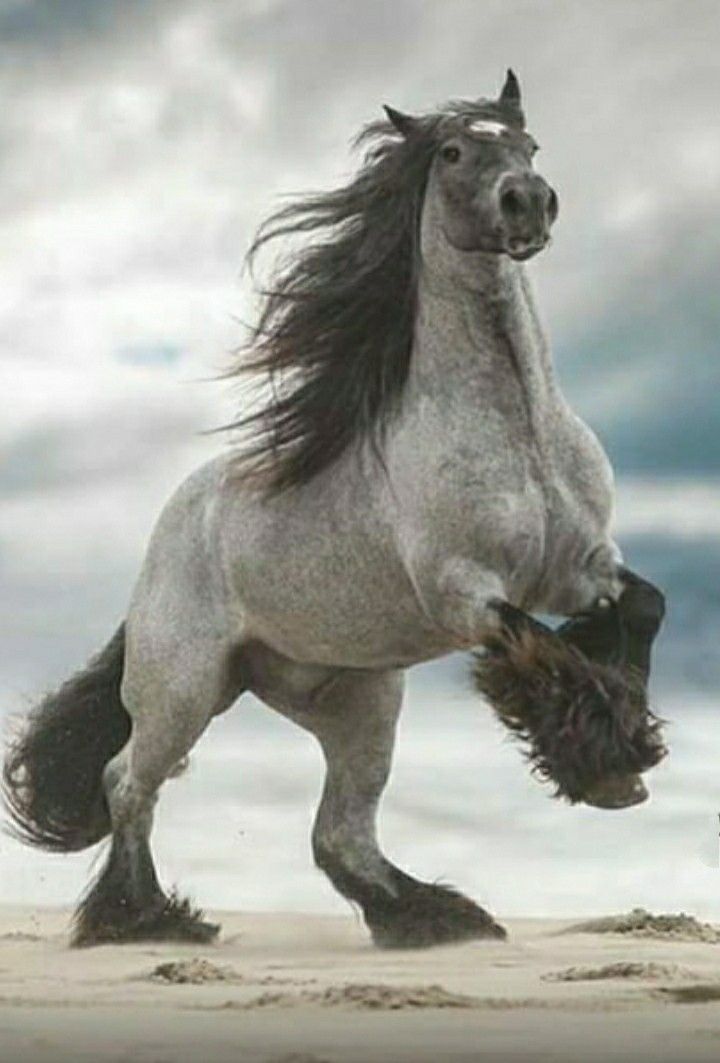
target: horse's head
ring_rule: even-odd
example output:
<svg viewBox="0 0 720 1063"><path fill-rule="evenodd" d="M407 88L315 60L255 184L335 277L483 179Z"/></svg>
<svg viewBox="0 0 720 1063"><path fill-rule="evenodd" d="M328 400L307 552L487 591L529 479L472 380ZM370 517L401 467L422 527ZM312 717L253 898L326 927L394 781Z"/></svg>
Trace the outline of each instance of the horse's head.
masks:
<svg viewBox="0 0 720 1063"><path fill-rule="evenodd" d="M448 243L458 251L506 254L517 260L528 259L548 245L551 228L558 215L558 199L554 189L533 169L533 157L539 146L526 131L518 81L512 71L508 71L506 82L496 101L482 100L472 104L453 105L452 110L435 120L434 131L435 150L428 177L426 197L431 204L434 220ZM407 139L427 130L427 119L405 115L386 107L389 119Z"/></svg>

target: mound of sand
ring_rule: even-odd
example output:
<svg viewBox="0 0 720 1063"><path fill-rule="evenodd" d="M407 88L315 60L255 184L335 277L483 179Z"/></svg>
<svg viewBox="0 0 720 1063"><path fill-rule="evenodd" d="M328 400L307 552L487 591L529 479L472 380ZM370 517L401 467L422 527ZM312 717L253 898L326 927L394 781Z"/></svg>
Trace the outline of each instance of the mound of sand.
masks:
<svg viewBox="0 0 720 1063"><path fill-rule="evenodd" d="M264 986L274 986L287 985L295 987L316 984L318 980L314 977L308 978L279 977L272 975L241 974L230 966L219 966L208 960L196 957L185 960L164 962L148 973L139 976L140 978L167 985L199 985L217 983L229 983Z"/></svg>
<svg viewBox="0 0 720 1063"><path fill-rule="evenodd" d="M646 980L650 981L672 979L686 979L696 977L691 971L676 964L669 964L657 962L644 962L620 961L596 967L574 966L542 975L542 979L546 981L568 982L591 981L610 979Z"/></svg>
<svg viewBox="0 0 720 1063"><path fill-rule="evenodd" d="M720 942L720 932L710 924L702 923L687 913L654 915L642 908L635 908L629 913L595 919L574 924L560 932L564 934L577 933L609 933L629 935L635 937L657 938L680 941L700 941L714 944Z"/></svg>
<svg viewBox="0 0 720 1063"><path fill-rule="evenodd" d="M323 1007L345 1007L361 1010L400 1010L430 1008L474 1008L480 1003L476 998L451 992L437 984L401 987L375 983L367 984L346 983L342 985L328 987L322 990L304 990L296 993L286 992L265 993L244 1004L239 1005L229 1002L227 1007L239 1007L246 1009L273 1007L283 1008L299 1005L315 1005Z"/></svg>
<svg viewBox="0 0 720 1063"><path fill-rule="evenodd" d="M235 982L243 980L232 968L226 966L222 967L216 965L205 959L193 958L188 960L166 962L159 965L147 976L150 980L167 984L181 984L196 985L220 982Z"/></svg>

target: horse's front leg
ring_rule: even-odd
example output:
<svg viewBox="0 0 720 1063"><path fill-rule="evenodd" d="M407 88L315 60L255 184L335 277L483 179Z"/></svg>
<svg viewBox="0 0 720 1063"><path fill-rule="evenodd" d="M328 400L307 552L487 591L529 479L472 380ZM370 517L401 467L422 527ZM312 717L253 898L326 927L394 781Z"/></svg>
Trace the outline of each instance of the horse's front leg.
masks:
<svg viewBox="0 0 720 1063"><path fill-rule="evenodd" d="M616 599L600 600L597 606L555 632L498 595L488 597L488 580L483 574L455 600L465 624L470 602L476 603L476 633L481 649L476 658L475 679L478 688L491 704L504 724L528 746L528 758L537 774L555 784L557 796L606 808L620 808L641 802L648 796L640 775L658 762L666 752L660 736L660 723L647 707L646 685L650 648L662 615L662 597L651 586L625 570L617 570L619 593Z"/></svg>
<svg viewBox="0 0 720 1063"><path fill-rule="evenodd" d="M659 589L627 568L618 567L622 589L617 600L601 598L588 610L573 617L558 629L558 634L592 659L622 668L629 668L639 672L646 684L649 678L652 646L665 616L665 598Z"/></svg>

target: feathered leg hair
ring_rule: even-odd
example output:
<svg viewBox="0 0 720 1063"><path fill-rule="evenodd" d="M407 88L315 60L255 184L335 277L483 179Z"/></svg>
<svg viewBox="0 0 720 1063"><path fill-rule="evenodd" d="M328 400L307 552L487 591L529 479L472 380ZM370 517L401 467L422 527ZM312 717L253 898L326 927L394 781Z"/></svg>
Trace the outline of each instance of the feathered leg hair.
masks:
<svg viewBox="0 0 720 1063"><path fill-rule="evenodd" d="M661 735L662 721L649 709L646 688L651 645L665 611L660 593L632 573L623 573L626 588L617 603L605 601L585 615L573 618L555 632L505 602L497 604L502 626L475 656L474 683L509 730L526 746L525 753L534 773L555 785L555 795L574 803L583 801L602 807L625 807L643 800L648 795L639 775L657 764L667 753Z"/></svg>

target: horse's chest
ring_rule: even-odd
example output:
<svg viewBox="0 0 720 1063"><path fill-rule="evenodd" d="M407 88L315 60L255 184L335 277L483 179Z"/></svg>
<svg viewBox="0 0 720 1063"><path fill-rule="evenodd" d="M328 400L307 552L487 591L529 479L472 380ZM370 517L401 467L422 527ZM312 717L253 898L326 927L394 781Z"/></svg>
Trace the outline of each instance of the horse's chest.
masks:
<svg viewBox="0 0 720 1063"><path fill-rule="evenodd" d="M516 599L527 604L543 596L542 588L566 580L583 567L596 548L606 541L612 510L612 474L607 457L591 430L569 412L564 411L556 417L544 439L528 437L512 448L512 459L487 482L483 493L476 478L473 492L474 522L474 551L483 562L504 573L508 588Z"/></svg>
<svg viewBox="0 0 720 1063"><path fill-rule="evenodd" d="M551 456L549 481L551 488L550 509L552 514L557 516L561 525L579 526L591 535L597 534L598 530L604 533L611 518L613 502L613 476L609 461L599 441L590 428L570 411L566 411L556 423L555 439Z"/></svg>
<svg viewBox="0 0 720 1063"><path fill-rule="evenodd" d="M542 500L542 517L543 541L541 578L558 578L585 565L594 551L607 540L613 505L612 471L607 457L593 432L569 412L556 427L552 444L536 477Z"/></svg>

